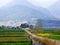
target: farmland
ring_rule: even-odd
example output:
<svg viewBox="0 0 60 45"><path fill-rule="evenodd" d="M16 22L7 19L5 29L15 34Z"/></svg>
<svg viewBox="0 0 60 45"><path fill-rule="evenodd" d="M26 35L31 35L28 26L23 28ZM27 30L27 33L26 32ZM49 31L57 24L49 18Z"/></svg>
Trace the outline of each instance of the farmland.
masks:
<svg viewBox="0 0 60 45"><path fill-rule="evenodd" d="M0 44L3 45L31 45L30 38L29 40L28 35L24 30L20 29L0 29ZM56 29L41 29L37 30L33 29L35 30L28 30L33 34L34 34L38 36L45 37L46 39L46 37L50 39L59 40L60 40L60 29L54 30Z"/></svg>
<svg viewBox="0 0 60 45"><path fill-rule="evenodd" d="M27 36L24 30L20 29L0 29L0 45L31 45L30 42L30 41Z"/></svg>
<svg viewBox="0 0 60 45"><path fill-rule="evenodd" d="M41 30L42 34L38 35L40 36L47 37L51 39L58 40L60 40L60 29L55 30L57 29L47 29L43 30L45 29Z"/></svg>
<svg viewBox="0 0 60 45"><path fill-rule="evenodd" d="M60 29L42 29L38 30L32 30L31 32L39 36L47 38L56 40L60 40Z"/></svg>

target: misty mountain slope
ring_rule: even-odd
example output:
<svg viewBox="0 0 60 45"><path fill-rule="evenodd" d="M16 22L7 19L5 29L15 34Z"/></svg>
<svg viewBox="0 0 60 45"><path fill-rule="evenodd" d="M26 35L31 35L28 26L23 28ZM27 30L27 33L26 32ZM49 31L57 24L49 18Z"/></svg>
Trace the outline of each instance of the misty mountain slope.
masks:
<svg viewBox="0 0 60 45"><path fill-rule="evenodd" d="M53 15L58 19L60 20L60 0L59 1L48 8Z"/></svg>
<svg viewBox="0 0 60 45"><path fill-rule="evenodd" d="M36 21L41 22L42 26L42 27L47 28L60 28L60 20L41 20L39 19Z"/></svg>
<svg viewBox="0 0 60 45"><path fill-rule="evenodd" d="M52 17L50 13L47 9L41 8L36 8L35 6L36 9L28 7L29 6L19 5L15 5L13 6L8 8L4 8L0 9L0 16L1 20L14 20L14 21L17 20L22 20L20 21L24 20L28 20L27 21L31 19L32 18L45 19L54 19L53 15ZM38 11L38 9L39 9L39 10ZM5 18L6 19L4 19L4 18Z"/></svg>

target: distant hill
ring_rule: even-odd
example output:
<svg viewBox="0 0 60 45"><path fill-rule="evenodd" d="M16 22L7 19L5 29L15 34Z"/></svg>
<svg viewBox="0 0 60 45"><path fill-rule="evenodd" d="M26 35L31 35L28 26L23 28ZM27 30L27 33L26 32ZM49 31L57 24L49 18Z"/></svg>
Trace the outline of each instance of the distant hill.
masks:
<svg viewBox="0 0 60 45"><path fill-rule="evenodd" d="M36 21L40 21L42 24L44 28L60 28L60 20L40 20L40 19Z"/></svg>
<svg viewBox="0 0 60 45"><path fill-rule="evenodd" d="M60 19L60 0L59 1L52 5L48 8L54 17L55 16L59 21Z"/></svg>

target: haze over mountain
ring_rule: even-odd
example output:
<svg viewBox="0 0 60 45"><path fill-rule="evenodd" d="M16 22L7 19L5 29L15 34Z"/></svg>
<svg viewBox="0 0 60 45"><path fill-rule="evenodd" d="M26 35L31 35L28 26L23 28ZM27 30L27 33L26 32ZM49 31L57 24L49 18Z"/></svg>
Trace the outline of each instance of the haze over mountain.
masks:
<svg viewBox="0 0 60 45"><path fill-rule="evenodd" d="M57 18L59 21L60 19L60 0L54 4L50 6L48 7L50 8L48 8L50 12L51 12L53 16Z"/></svg>
<svg viewBox="0 0 60 45"><path fill-rule="evenodd" d="M18 1L18 3L15 3L16 5L10 6L10 7L6 7L4 8L4 7L0 9L0 17L2 21L5 21L5 20L25 20L25 19L30 19L30 18L38 18L39 19L40 18L40 19L56 19L50 14L50 12L46 9L45 8L39 7L40 8L36 7L23 0L22 1L20 0L20 1ZM20 4L19 2L21 2ZM24 2L22 3L22 2ZM29 6L29 5L31 5ZM13 4L14 4L14 3ZM10 4L9 4L10 5ZM28 5L27 4L28 4ZM14 18L13 18L14 17ZM5 19L4 19L5 18Z"/></svg>
<svg viewBox="0 0 60 45"><path fill-rule="evenodd" d="M43 28L60 28L60 20L42 20L38 19L37 21L41 23Z"/></svg>
<svg viewBox="0 0 60 45"><path fill-rule="evenodd" d="M1 23L0 24L2 24L2 22L7 22L3 24L7 24L7 25L15 25L15 23L19 22L20 25L20 21L22 23L22 22L34 22L34 20L36 20L36 19L43 19L43 20L55 20L56 18L55 18L56 17L51 14L51 12L47 9L42 7L37 7L28 2L27 0L13 0L13 2L10 3L5 6L4 6L0 8L0 21ZM8 22L8 23L7 23Z"/></svg>

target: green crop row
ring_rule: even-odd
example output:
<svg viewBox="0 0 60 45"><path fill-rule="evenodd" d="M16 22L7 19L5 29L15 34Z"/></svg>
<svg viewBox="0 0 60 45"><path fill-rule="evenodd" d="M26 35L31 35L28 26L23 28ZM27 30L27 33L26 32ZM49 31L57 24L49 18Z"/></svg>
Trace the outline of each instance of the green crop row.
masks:
<svg viewBox="0 0 60 45"><path fill-rule="evenodd" d="M19 43L0 43L0 45L31 45L30 42L21 42Z"/></svg>

